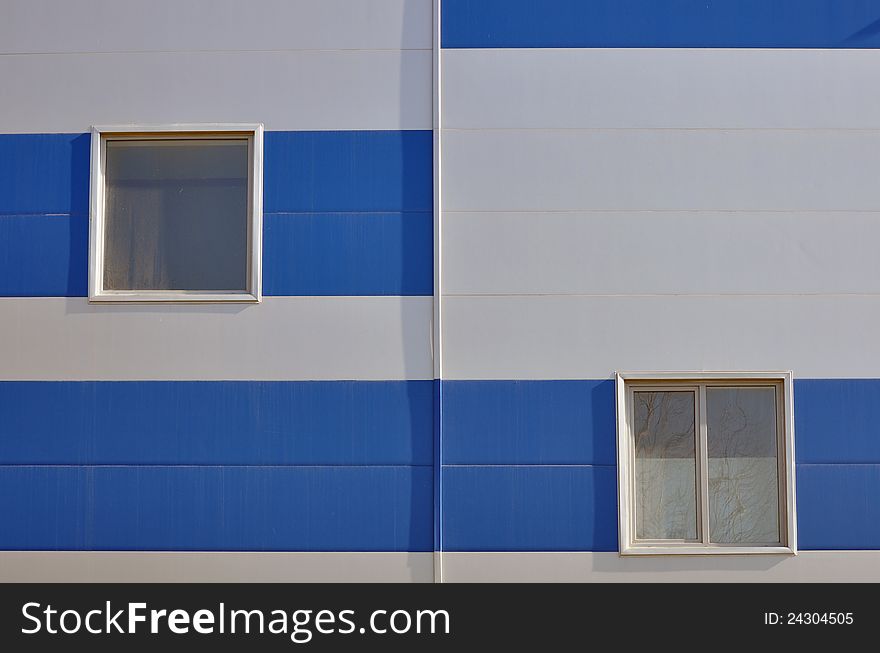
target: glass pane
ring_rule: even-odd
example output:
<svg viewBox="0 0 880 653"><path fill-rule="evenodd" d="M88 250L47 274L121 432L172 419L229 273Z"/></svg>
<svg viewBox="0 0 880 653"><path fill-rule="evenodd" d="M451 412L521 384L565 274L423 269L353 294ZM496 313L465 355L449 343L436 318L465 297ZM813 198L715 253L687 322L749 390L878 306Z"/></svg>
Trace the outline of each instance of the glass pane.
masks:
<svg viewBox="0 0 880 653"><path fill-rule="evenodd" d="M105 186L104 288L108 290L144 290L243 291L247 289L248 269L247 213L248 151L247 140L170 139L166 140L124 140L106 142Z"/></svg>
<svg viewBox="0 0 880 653"><path fill-rule="evenodd" d="M708 457L710 540L716 543L774 543L779 541L778 506L777 439L777 421L776 390L772 387L707 387Z"/></svg>
<svg viewBox="0 0 880 653"><path fill-rule="evenodd" d="M674 539L697 540L695 436L695 393L691 391L634 392L635 499L636 539Z"/></svg>

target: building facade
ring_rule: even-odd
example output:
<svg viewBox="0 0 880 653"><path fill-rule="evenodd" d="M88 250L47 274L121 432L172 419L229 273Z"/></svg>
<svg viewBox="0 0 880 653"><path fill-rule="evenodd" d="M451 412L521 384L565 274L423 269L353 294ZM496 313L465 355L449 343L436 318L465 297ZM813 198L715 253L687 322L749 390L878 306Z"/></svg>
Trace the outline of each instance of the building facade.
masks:
<svg viewBox="0 0 880 653"><path fill-rule="evenodd" d="M880 263L872 237L880 234L880 2L857 0L320 0L57 2L0 0L0 547L0 580L717 581L880 580L880 346ZM138 215L202 215L189 235L135 236ZM245 282L203 280L222 263L241 258ZM170 270L208 261L193 287L174 285ZM219 216L239 214L245 222L224 232L232 249L215 241ZM180 163L189 184L153 192ZM142 153L176 138L178 149L152 158ZM215 148L200 158L179 155L188 146ZM209 287L235 296L186 296ZM134 139L137 153L110 154Z"/></svg>

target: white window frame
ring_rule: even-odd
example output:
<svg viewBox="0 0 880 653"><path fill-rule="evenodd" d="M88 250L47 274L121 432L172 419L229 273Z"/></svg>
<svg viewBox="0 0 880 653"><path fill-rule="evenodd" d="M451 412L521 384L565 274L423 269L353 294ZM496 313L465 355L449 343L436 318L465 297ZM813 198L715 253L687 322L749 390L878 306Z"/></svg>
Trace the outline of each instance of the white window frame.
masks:
<svg viewBox="0 0 880 653"><path fill-rule="evenodd" d="M199 303L210 302L238 302L259 303L262 299L261 283L263 168L263 125L259 123L207 123L158 125L137 124L93 126L91 132L90 225L89 260L89 301L114 303L177 302ZM248 143L248 285L246 291L126 290L107 290L103 289L105 210L105 174L106 142L113 140L133 139L246 139Z"/></svg>
<svg viewBox="0 0 880 653"><path fill-rule="evenodd" d="M793 397L792 390L792 372L616 372L619 551L620 555L705 555L780 554L795 555L797 551ZM752 545L709 543L706 483L703 477L707 472L706 386L751 386L773 386L777 388L778 481L780 542L766 545ZM697 446L697 475L701 479L697 494L698 534L699 542L665 540L639 541L635 537L633 420L633 392L637 390L680 390L696 390Z"/></svg>

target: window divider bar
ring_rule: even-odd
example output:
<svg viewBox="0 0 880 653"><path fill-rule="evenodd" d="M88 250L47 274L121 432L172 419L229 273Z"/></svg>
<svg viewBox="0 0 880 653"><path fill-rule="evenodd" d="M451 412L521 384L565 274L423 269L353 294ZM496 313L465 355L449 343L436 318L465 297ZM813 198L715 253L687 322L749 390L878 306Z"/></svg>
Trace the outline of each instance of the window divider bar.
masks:
<svg viewBox="0 0 880 653"><path fill-rule="evenodd" d="M709 519L708 460L708 432L707 415L706 384L699 384L698 389L699 444L698 451L699 458L697 462L699 483L700 531L702 544L710 544Z"/></svg>
<svg viewBox="0 0 880 653"><path fill-rule="evenodd" d="M787 491L788 482L787 471L790 463L794 467L794 461L788 461L788 453L786 445L786 437L788 426L784 400L785 388L781 382L774 385L775 392L776 410L776 448L777 470L777 526L780 543L785 546L792 546L789 540L788 513L790 500Z"/></svg>

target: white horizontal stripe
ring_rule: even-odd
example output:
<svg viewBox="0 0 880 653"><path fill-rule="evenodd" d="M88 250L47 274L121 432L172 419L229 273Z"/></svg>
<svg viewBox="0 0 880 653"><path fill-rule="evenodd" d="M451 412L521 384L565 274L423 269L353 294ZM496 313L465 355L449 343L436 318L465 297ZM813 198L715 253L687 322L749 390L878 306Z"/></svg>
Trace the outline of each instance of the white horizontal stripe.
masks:
<svg viewBox="0 0 880 653"><path fill-rule="evenodd" d="M431 582L433 578L433 553L376 552L48 552L0 551L0 582ZM662 557L620 557L617 553L577 552L443 552L442 556L443 582L880 582L880 551L806 551L794 556L766 556Z"/></svg>
<svg viewBox="0 0 880 653"><path fill-rule="evenodd" d="M443 130L443 211L662 210L880 210L880 184L876 184L876 173L880 168L880 131L668 130L507 130L467 131Z"/></svg>
<svg viewBox="0 0 880 653"><path fill-rule="evenodd" d="M240 50L370 48L431 48L431 0L248 0L149 0L78 0L72 3L53 0L3 0L3 19L0 23L0 53L19 52L83 52L181 50Z"/></svg>
<svg viewBox="0 0 880 653"><path fill-rule="evenodd" d="M263 122L267 130L430 129L432 122L431 51L289 52L85 54L57 56L21 55L0 56L0 77L3 81L3 101L0 105L0 133L87 132L92 124L152 123Z"/></svg>
<svg viewBox="0 0 880 653"><path fill-rule="evenodd" d="M517 213L445 213L444 218L444 294L510 294L573 293L593 294L834 293L880 293L880 258L876 255L880 234L880 213L631 212Z"/></svg>
<svg viewBox="0 0 880 653"><path fill-rule="evenodd" d="M868 49L853 50L719 49L660 49L488 49L443 51L443 126L461 128L536 127L792 127L880 127L880 87L875 83L880 51Z"/></svg>
<svg viewBox="0 0 880 653"><path fill-rule="evenodd" d="M877 326L880 322L880 296L578 296L443 297L444 379L609 379L615 370L676 370L687 371L792 370L796 378L876 378L880 369L880 341L877 337Z"/></svg>
<svg viewBox="0 0 880 653"><path fill-rule="evenodd" d="M456 552L443 554L443 582L876 582L880 581L880 551L806 551L796 555L712 556L676 556L673 560L666 556L644 557L621 557L617 553L595 552Z"/></svg>
<svg viewBox="0 0 880 653"><path fill-rule="evenodd" d="M432 297L267 297L257 305L90 305L85 298L0 298L0 380L397 380L433 379L431 336Z"/></svg>
<svg viewBox="0 0 880 653"><path fill-rule="evenodd" d="M197 582L433 582L433 553L387 552L124 552L107 551L53 552L1 551L0 556L0 582L108 582L112 583Z"/></svg>

